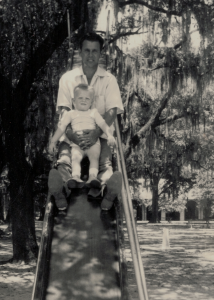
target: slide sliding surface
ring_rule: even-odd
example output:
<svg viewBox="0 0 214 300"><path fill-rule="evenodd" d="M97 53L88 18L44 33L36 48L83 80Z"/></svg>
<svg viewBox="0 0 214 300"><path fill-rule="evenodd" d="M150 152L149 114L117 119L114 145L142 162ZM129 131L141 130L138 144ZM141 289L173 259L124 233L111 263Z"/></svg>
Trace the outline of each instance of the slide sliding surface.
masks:
<svg viewBox="0 0 214 300"><path fill-rule="evenodd" d="M119 273L119 260L116 237L116 230L113 216L109 213L102 212L100 208L100 200L88 200L86 191L84 190L71 197L71 201L68 208L67 215L62 217L59 223L54 226L49 269L48 284L44 299L49 300L79 300L88 299L92 300L107 299L113 299L111 300L121 299L121 293L119 285L120 278Z"/></svg>

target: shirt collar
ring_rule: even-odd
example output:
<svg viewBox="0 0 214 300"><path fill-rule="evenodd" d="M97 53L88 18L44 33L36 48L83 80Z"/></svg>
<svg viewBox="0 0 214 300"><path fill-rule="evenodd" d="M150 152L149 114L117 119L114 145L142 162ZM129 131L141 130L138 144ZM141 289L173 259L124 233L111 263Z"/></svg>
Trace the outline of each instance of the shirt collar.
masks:
<svg viewBox="0 0 214 300"><path fill-rule="evenodd" d="M97 70L94 75L95 76L103 77L108 76L108 72L106 72L106 70L102 68L101 68L98 66ZM84 76L86 74L83 73L83 69L81 65L80 70L80 76Z"/></svg>

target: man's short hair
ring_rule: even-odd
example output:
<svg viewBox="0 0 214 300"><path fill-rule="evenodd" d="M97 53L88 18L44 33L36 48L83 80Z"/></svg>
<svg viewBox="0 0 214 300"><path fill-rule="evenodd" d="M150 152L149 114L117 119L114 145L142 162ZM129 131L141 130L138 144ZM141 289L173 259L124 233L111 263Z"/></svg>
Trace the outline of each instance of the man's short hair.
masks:
<svg viewBox="0 0 214 300"><path fill-rule="evenodd" d="M102 51L104 43L104 41L102 37L94 32L90 32L85 34L83 34L85 35L81 37L79 45L79 48L82 49L83 42L86 40L92 42L99 42L100 46L100 51Z"/></svg>
<svg viewBox="0 0 214 300"><path fill-rule="evenodd" d="M94 88L93 87L88 85L89 84L82 83L78 84L76 87L75 85L74 92L74 97L75 95L75 94L78 89L82 90L86 90L92 93L93 93L93 99L94 97Z"/></svg>

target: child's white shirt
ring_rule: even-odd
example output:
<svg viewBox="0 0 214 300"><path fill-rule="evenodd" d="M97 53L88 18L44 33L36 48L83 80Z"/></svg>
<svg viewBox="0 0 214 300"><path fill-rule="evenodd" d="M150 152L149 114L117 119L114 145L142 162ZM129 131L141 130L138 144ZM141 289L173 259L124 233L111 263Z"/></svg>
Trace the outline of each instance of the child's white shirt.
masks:
<svg viewBox="0 0 214 300"><path fill-rule="evenodd" d="M105 121L101 115L99 113L96 108L95 108L85 111L71 110L67 112L65 112L58 125L59 128L64 132L69 124L71 123L72 129L75 132L81 131L89 129L90 130L96 129L96 125L98 125L99 126L106 122ZM66 142L70 142L66 137ZM63 140L65 140L64 136L63 134ZM104 138L106 138L107 140L107 138L106 134Z"/></svg>

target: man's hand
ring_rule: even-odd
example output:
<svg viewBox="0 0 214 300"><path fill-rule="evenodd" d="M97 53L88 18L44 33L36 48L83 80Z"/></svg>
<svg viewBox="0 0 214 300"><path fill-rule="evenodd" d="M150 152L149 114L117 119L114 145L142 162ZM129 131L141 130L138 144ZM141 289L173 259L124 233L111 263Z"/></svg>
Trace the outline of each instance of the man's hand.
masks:
<svg viewBox="0 0 214 300"><path fill-rule="evenodd" d="M80 134L78 134L74 132L73 131L70 124L67 127L66 132L65 132L68 139L79 146L80 146L80 144L82 141L82 135Z"/></svg>
<svg viewBox="0 0 214 300"><path fill-rule="evenodd" d="M89 148L93 146L97 141L99 137L100 136L102 131L99 129L94 129L92 130L84 130L83 133L82 138L82 142L80 144L80 148L84 150Z"/></svg>
<svg viewBox="0 0 214 300"><path fill-rule="evenodd" d="M69 125L66 130L66 135L70 141L74 142L76 144L83 150L85 150L89 148L94 145L101 134L103 132L99 129L89 130L84 130L83 133L81 133L73 132L73 131L70 125Z"/></svg>

